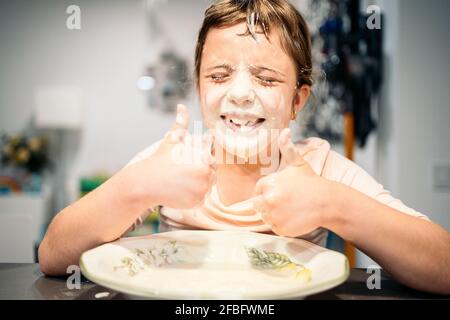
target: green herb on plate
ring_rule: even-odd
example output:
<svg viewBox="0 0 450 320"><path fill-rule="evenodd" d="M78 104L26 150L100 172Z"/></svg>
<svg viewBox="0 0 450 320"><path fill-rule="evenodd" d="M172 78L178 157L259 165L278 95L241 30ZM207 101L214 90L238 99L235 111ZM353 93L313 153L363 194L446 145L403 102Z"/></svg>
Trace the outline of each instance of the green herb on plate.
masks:
<svg viewBox="0 0 450 320"><path fill-rule="evenodd" d="M250 263L254 266L263 269L273 269L279 271L294 271L296 279L298 277L308 282L311 278L311 271L301 264L296 263L291 260L287 255L276 252L272 252L264 250L259 250L255 248L247 248L247 254L250 260Z"/></svg>

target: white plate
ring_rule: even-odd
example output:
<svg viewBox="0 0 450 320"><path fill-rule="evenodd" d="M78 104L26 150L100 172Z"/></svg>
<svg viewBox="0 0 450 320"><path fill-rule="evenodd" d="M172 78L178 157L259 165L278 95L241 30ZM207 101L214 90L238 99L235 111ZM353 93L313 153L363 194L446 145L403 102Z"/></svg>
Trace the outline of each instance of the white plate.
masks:
<svg viewBox="0 0 450 320"><path fill-rule="evenodd" d="M79 264L85 277L98 284L111 289L135 296L154 298L185 299L273 299L300 298L330 289L344 282L349 276L348 260L343 254L323 248L303 240L249 232L229 231L196 231L184 230L156 234L148 236L132 238L125 238L98 247L82 254ZM256 265L260 261L264 267Z"/></svg>

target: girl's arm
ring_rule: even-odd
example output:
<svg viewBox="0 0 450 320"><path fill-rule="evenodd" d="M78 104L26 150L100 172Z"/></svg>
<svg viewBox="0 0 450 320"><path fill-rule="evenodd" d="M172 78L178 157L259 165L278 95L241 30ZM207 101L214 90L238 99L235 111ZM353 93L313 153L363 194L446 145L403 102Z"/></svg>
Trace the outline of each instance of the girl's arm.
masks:
<svg viewBox="0 0 450 320"><path fill-rule="evenodd" d="M112 241L120 237L136 220L146 209L157 203L152 199L146 197L145 204L134 184L136 166L130 166L115 175L99 187L76 202L70 205L57 214L51 223L39 248L39 261L41 269L47 275L65 275L68 265L78 265L79 258L83 252L104 243Z"/></svg>
<svg viewBox="0 0 450 320"><path fill-rule="evenodd" d="M382 266L388 272L402 283L413 288L437 293L450 294L450 234L442 227L429 221L403 213L376 200L350 187L334 182L332 191L334 200L328 210L329 217L325 220L330 222L326 227L352 243Z"/></svg>
<svg viewBox="0 0 450 320"><path fill-rule="evenodd" d="M395 198L380 184L361 168L354 163L334 152L330 152L328 158L327 174L331 179L341 183L332 185L333 193L331 215L336 224L331 224L330 228L344 238L348 240L375 260L386 270L400 281L414 288L430 291L450 293L450 275L448 267L450 263L450 234L440 226L429 221L428 217L407 206L401 201Z"/></svg>
<svg viewBox="0 0 450 320"><path fill-rule="evenodd" d="M285 236L295 237L307 234L321 226L331 230L352 243L376 261L397 279L410 287L437 293L450 293L450 234L438 225L427 220L425 216L407 207L399 200L395 199L379 184L355 164L334 153L328 157L325 174L327 178L317 175L303 157L303 153L292 144L289 128L280 133L280 150L286 164L283 170L260 179L255 188L256 200L254 204L256 210L260 212L264 222L270 225L275 233Z"/></svg>
<svg viewBox="0 0 450 320"><path fill-rule="evenodd" d="M206 159L211 156L205 147L201 152L193 151L193 145L187 143L191 139L186 139L189 115L186 106L179 105L176 123L161 142L157 144L157 148L149 148L153 152L144 158L124 168L98 188L58 213L51 223L39 248L39 261L42 271L49 275L65 275L68 265L78 265L79 259L82 253L101 244L115 240L125 233L145 210L156 205L163 205L179 209L191 208L200 203L210 188L213 174L213 166ZM193 155L186 162L173 155Z"/></svg>

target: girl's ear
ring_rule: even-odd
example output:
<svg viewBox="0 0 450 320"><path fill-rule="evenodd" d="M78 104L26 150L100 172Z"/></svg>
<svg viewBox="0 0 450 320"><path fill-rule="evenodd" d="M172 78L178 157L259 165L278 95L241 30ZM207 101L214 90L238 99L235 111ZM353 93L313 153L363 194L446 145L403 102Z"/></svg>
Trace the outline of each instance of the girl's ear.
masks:
<svg viewBox="0 0 450 320"><path fill-rule="evenodd" d="M296 113L300 112L305 105L309 98L311 91L311 87L308 85L302 85L301 87L296 89L295 95L294 98L293 107Z"/></svg>

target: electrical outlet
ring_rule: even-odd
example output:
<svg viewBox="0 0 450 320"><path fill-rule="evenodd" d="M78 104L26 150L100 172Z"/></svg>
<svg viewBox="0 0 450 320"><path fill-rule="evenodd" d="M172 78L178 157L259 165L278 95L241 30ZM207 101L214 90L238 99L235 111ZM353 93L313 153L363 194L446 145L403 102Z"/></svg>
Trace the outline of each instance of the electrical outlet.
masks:
<svg viewBox="0 0 450 320"><path fill-rule="evenodd" d="M450 194L450 161L446 163L434 163L432 166L432 188L433 192L445 193L449 192Z"/></svg>

